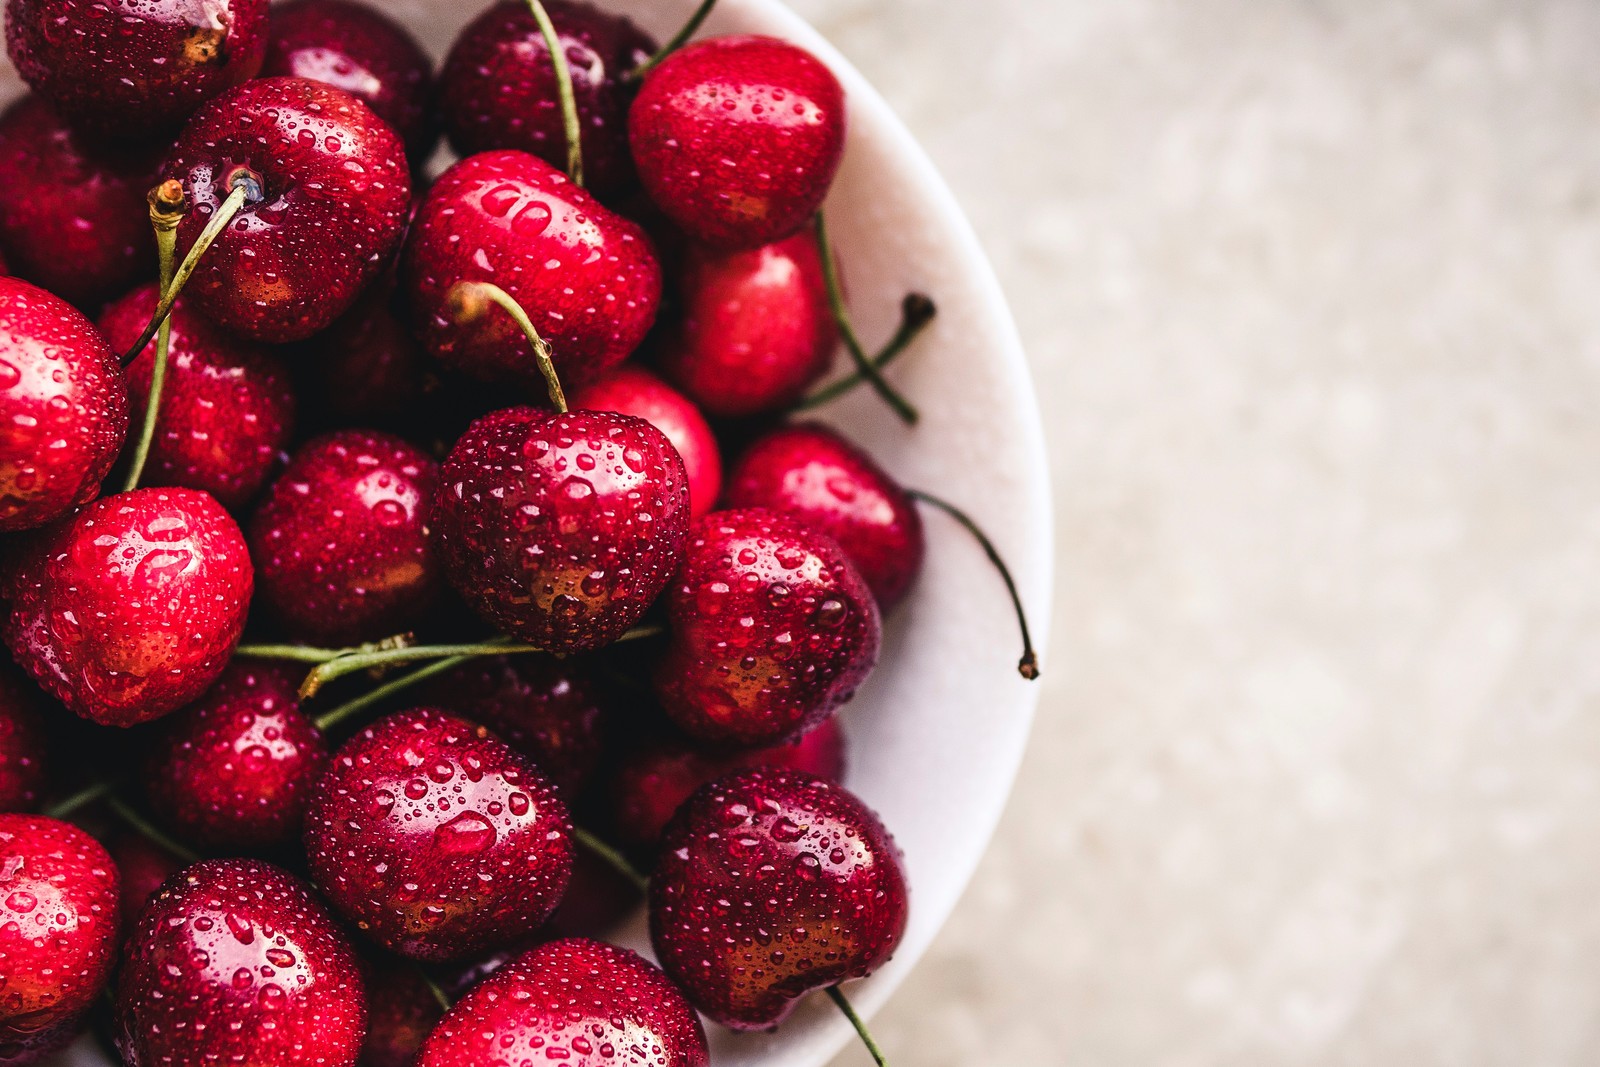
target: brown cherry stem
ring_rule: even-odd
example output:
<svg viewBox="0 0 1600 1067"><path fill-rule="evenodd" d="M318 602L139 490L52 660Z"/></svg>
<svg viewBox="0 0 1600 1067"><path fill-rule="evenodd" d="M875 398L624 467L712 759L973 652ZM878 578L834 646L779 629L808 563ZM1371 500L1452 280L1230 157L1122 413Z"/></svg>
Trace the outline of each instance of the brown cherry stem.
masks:
<svg viewBox="0 0 1600 1067"><path fill-rule="evenodd" d="M541 0L526 0L546 45L555 75L558 99L566 138L567 162L566 171L573 182L580 187L584 185L580 124L569 64L558 34Z"/></svg>
<svg viewBox="0 0 1600 1067"><path fill-rule="evenodd" d="M868 1029L865 1022L858 1014L838 986L832 986L825 991L854 1028L878 1067L887 1067L887 1059Z"/></svg>
<svg viewBox="0 0 1600 1067"><path fill-rule="evenodd" d="M452 289L450 295L457 322L463 324L470 322L486 313L489 302L497 305L510 316L532 345L538 367L545 380L550 403L559 413L567 413L568 407L560 381L553 363L551 348L542 338L521 306L512 296L499 286L488 282L460 282Z"/></svg>
<svg viewBox="0 0 1600 1067"><path fill-rule="evenodd" d="M158 275L160 292L163 297L171 287L173 279L177 228L184 216L184 196L181 183L168 179L150 191L147 197L149 217L154 233L158 254ZM169 358L170 344L170 316L162 318L158 328L149 389L139 435L122 488L125 492L136 488L146 465L156 428ZM144 346L140 345L134 352L134 359Z"/></svg>
<svg viewBox="0 0 1600 1067"><path fill-rule="evenodd" d="M844 299L836 262L828 234L824 213L819 211L814 218L814 231L820 257L827 297L831 313L845 346L856 366L856 371L906 424L915 425L919 417L915 408L889 385L878 368L868 356L853 326Z"/></svg>
<svg viewBox="0 0 1600 1067"><path fill-rule="evenodd" d="M683 46L699 28L715 7L717 0L703 0L690 18L674 35L671 39L644 62L623 76L628 80L639 80L668 56Z"/></svg>
<svg viewBox="0 0 1600 1067"><path fill-rule="evenodd" d="M895 333L872 360L873 366L881 371L897 359L932 321L936 314L936 305L924 294L912 292L902 299L901 319ZM791 410L800 411L815 409L836 399L860 385L866 379L858 372L853 372L824 386L795 403Z"/></svg>

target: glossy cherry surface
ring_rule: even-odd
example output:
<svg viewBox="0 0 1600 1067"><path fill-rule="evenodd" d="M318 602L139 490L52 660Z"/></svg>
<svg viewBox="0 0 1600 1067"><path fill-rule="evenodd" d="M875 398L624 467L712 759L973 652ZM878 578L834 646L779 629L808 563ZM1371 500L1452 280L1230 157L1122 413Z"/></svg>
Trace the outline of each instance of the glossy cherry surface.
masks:
<svg viewBox="0 0 1600 1067"><path fill-rule="evenodd" d="M46 700L31 680L9 663L0 664L0 812L29 811L37 807L47 781L49 744L44 715Z"/></svg>
<svg viewBox="0 0 1600 1067"><path fill-rule="evenodd" d="M573 408L618 412L644 419L665 434L683 461L689 481L691 518L698 518L714 507L721 491L722 461L718 443L707 421L693 402L669 386L649 370L632 364L625 364L569 398Z"/></svg>

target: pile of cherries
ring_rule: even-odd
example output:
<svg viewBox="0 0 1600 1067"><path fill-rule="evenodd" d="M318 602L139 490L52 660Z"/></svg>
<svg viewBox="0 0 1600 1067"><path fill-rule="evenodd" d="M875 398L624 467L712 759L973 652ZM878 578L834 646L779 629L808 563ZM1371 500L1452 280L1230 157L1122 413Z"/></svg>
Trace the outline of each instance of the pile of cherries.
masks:
<svg viewBox="0 0 1600 1067"><path fill-rule="evenodd" d="M0 1065L34 1063L87 1029L134 1067L698 1065L710 1059L700 1015L737 1030L772 1029L810 992L826 989L880 1055L837 987L882 965L905 930L908 890L899 852L877 816L841 784L846 741L834 716L876 664L883 616L908 594L924 558L919 502L941 508L993 550L967 515L901 485L834 429L791 419L863 382L909 423L916 413L881 374L934 315L930 300L908 295L896 335L869 354L851 326L820 209L845 151L845 95L826 65L792 44L755 36L691 40L712 0L664 47L623 18L571 0L501 0L465 27L438 74L404 26L357 1L6 0L6 47L31 90L0 122L0 631L11 656L0 682ZM655 964L597 938L647 896ZM442 133L460 161L425 178ZM842 343L854 368L822 386ZM1024 622L1022 673L1036 676Z"/></svg>

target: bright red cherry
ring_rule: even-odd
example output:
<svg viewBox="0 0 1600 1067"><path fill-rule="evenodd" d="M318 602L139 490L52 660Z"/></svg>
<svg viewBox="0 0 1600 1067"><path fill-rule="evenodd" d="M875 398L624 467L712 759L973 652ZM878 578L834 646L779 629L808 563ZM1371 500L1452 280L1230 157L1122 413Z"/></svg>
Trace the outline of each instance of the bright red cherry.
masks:
<svg viewBox="0 0 1600 1067"><path fill-rule="evenodd" d="M715 505L721 489L722 461L717 441L705 418L690 400L670 387L650 371L632 364L624 364L597 382L577 392L569 399L573 408L617 412L641 418L653 425L665 435L683 460L689 481L691 518L699 518Z"/></svg>
<svg viewBox="0 0 1600 1067"><path fill-rule="evenodd" d="M194 490L150 488L104 497L19 547L4 581L9 610L2 631L17 661L72 712L103 725L129 726L161 717L199 696L221 674L242 632L253 586L253 573L244 539L233 519L211 496Z"/></svg>
<svg viewBox="0 0 1600 1067"><path fill-rule="evenodd" d="M142 912L119 975L116 999L116 1043L128 1067L168 1067L179 1064L248 1064L252 1067L354 1067L366 1027L364 992L358 962L348 939L303 882L277 867L255 860L227 859L198 862L167 884Z"/></svg>
<svg viewBox="0 0 1600 1067"><path fill-rule="evenodd" d="M751 248L788 236L803 227L823 202L843 155L846 125L843 88L824 64L799 47L769 37L737 36L706 39L675 51L647 75L629 113L629 138L640 177L648 194L679 227L699 242L725 247Z"/></svg>
<svg viewBox="0 0 1600 1067"><path fill-rule="evenodd" d="M368 1030L360 1058L361 1067L415 1067L418 1052L422 1044L444 1014L444 1009L429 986L421 970L414 966L397 965L385 959L366 968L366 986L368 1005Z"/></svg>
<svg viewBox="0 0 1600 1067"><path fill-rule="evenodd" d="M410 202L409 168L399 137L361 101L342 90L303 78L281 77L250 81L206 105L185 127L162 173L181 182L190 207L178 229L178 254L185 253L237 183L247 190L244 207L205 253L186 289L200 309L226 329L260 341L281 342L305 339L331 324L385 267L402 238Z"/></svg>
<svg viewBox="0 0 1600 1067"><path fill-rule="evenodd" d="M186 862L142 833L130 830L115 837L107 848L120 874L121 886L119 929L120 936L125 939L131 932L144 907L171 877L186 866Z"/></svg>
<svg viewBox="0 0 1600 1067"><path fill-rule="evenodd" d="M759 508L713 512L690 530L684 561L666 594L671 641L655 673L655 690L665 710L689 735L714 745L756 747L794 740L850 698L876 662L882 634L878 608L867 586L835 540L783 514Z"/></svg>
<svg viewBox="0 0 1600 1067"><path fill-rule="evenodd" d="M48 739L43 712L46 701L33 682L8 663L0 666L0 812L27 811L35 808L46 785Z"/></svg>
<svg viewBox="0 0 1600 1067"><path fill-rule="evenodd" d="M441 584L429 526L439 468L429 456L397 437L372 431L344 430L319 437L304 445L269 491L248 526L262 597L295 636L333 645L353 644L405 630L420 620L432 605Z"/></svg>
<svg viewBox="0 0 1600 1067"><path fill-rule="evenodd" d="M0 276L0 532L39 527L93 498L121 449L128 429L129 397L115 355L89 320L65 301L19 279Z"/></svg>
<svg viewBox="0 0 1600 1067"><path fill-rule="evenodd" d="M908 888L899 850L877 816L859 798L841 786L795 771L758 770L719 780L696 793L667 828L650 889L650 935L658 959L699 1010L722 1024L738 1030L770 1030L783 1020L806 993L870 974L888 960L904 933L908 912Z"/></svg>

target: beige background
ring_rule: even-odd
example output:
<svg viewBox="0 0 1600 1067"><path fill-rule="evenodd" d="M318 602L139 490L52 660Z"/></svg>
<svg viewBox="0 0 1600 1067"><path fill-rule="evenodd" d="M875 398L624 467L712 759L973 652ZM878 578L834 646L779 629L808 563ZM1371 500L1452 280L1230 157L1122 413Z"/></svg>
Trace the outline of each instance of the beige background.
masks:
<svg viewBox="0 0 1600 1067"><path fill-rule="evenodd" d="M947 174L995 261L1030 348L1050 438L1060 531L1056 633L1035 740L1000 835L952 923L876 1025L899 1067L1597 1064L1600 1051L1600 395L1600 5L1590 0L983 0L794 0L888 96Z"/></svg>

